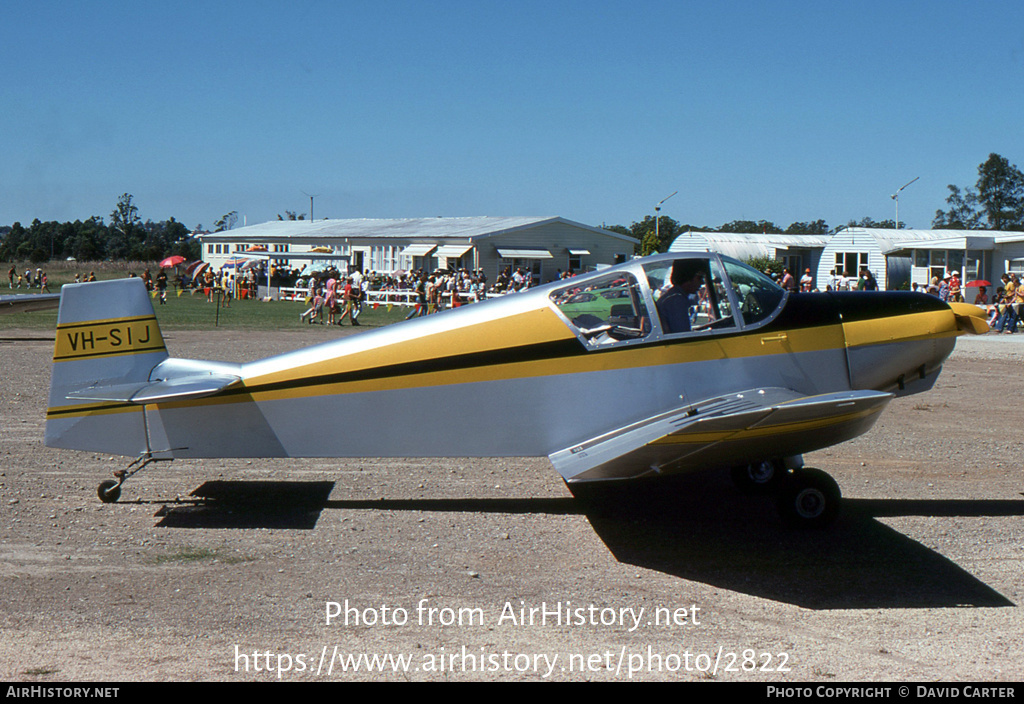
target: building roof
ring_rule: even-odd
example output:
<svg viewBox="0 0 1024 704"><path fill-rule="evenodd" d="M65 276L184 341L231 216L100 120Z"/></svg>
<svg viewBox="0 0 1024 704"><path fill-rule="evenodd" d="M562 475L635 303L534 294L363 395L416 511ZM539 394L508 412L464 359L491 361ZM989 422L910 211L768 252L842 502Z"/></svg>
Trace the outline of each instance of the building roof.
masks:
<svg viewBox="0 0 1024 704"><path fill-rule="evenodd" d="M668 248L668 252L692 251L700 245L710 250L739 259L744 259L754 256L764 256L775 257L777 250L787 250L791 247L798 248L823 249L829 241L829 236L821 235L791 235L771 233L744 233L689 231L678 236Z"/></svg>
<svg viewBox="0 0 1024 704"><path fill-rule="evenodd" d="M963 230L935 229L930 230L910 229L888 229L852 227L840 231L845 234L861 234L874 237L883 253L888 254L915 249L967 249L992 250L996 242L1011 242L1024 240L1024 233L1018 232L980 230Z"/></svg>
<svg viewBox="0 0 1024 704"><path fill-rule="evenodd" d="M320 242L341 239L443 240L450 239L474 240L508 233L553 223L560 223L635 243L631 237L557 217L522 217L480 216L476 217L449 217L394 219L329 219L313 221L274 221L199 236L204 241L242 241L305 240Z"/></svg>

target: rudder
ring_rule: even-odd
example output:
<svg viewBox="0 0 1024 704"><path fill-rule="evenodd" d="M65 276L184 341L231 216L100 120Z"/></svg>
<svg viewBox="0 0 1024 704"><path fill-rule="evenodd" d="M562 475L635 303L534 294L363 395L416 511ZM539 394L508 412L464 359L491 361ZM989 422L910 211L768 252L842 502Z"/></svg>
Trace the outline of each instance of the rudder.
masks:
<svg viewBox="0 0 1024 704"><path fill-rule="evenodd" d="M62 290L56 334L46 427L46 446L134 455L142 454L147 447L141 406L129 403L76 398L72 395L98 385L148 383L153 368L168 356L151 301L141 278L130 278L110 281L65 285Z"/></svg>

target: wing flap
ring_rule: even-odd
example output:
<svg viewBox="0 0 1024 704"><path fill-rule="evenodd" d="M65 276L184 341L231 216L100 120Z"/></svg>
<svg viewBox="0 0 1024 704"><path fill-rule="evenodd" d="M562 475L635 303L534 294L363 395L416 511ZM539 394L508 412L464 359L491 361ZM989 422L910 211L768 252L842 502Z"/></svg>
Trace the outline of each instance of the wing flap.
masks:
<svg viewBox="0 0 1024 704"><path fill-rule="evenodd" d="M768 458L796 455L845 440L865 432L892 398L893 394L871 391L853 391L807 396L782 388L766 388L747 391L680 407L591 439L550 455L549 459L566 481L580 481L625 478L680 468L725 465Z"/></svg>
<svg viewBox="0 0 1024 704"><path fill-rule="evenodd" d="M68 393L67 398L74 400L89 400L144 404L149 404L199 398L216 394L241 382L240 377L226 374L195 374L187 376L164 380L115 384L107 384L99 383L87 388Z"/></svg>

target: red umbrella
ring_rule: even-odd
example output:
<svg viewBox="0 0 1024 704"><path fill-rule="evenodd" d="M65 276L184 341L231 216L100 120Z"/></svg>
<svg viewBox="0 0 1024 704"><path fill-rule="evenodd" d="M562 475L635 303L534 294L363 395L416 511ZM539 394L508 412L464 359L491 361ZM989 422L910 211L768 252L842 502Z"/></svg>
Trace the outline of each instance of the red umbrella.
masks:
<svg viewBox="0 0 1024 704"><path fill-rule="evenodd" d="M160 262L159 266L163 268L167 268L177 266L185 261L185 257L178 255L174 255L167 258Z"/></svg>
<svg viewBox="0 0 1024 704"><path fill-rule="evenodd" d="M973 280L965 284L965 287L976 287L985 286L987 287L993 285L989 281L985 280Z"/></svg>

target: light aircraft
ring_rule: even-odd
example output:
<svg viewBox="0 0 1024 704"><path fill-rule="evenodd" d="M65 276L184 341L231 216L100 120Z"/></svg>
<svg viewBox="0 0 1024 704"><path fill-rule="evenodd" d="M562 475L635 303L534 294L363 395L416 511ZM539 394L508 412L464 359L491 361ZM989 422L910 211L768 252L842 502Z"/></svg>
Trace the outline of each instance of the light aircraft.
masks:
<svg viewBox="0 0 1024 704"><path fill-rule="evenodd" d="M803 467L802 454L865 434L894 396L930 389L959 334L987 331L980 308L907 292L787 293L767 277L734 259L707 252L659 255L248 363L227 363L170 358L142 281L131 279L63 286L45 433L48 446L117 454L137 458L98 487L100 500L116 502L126 479L151 462L181 458L546 456L569 485L727 467L742 489L777 489L781 517L791 524L814 526L830 523L840 506L840 488L825 472Z"/></svg>

